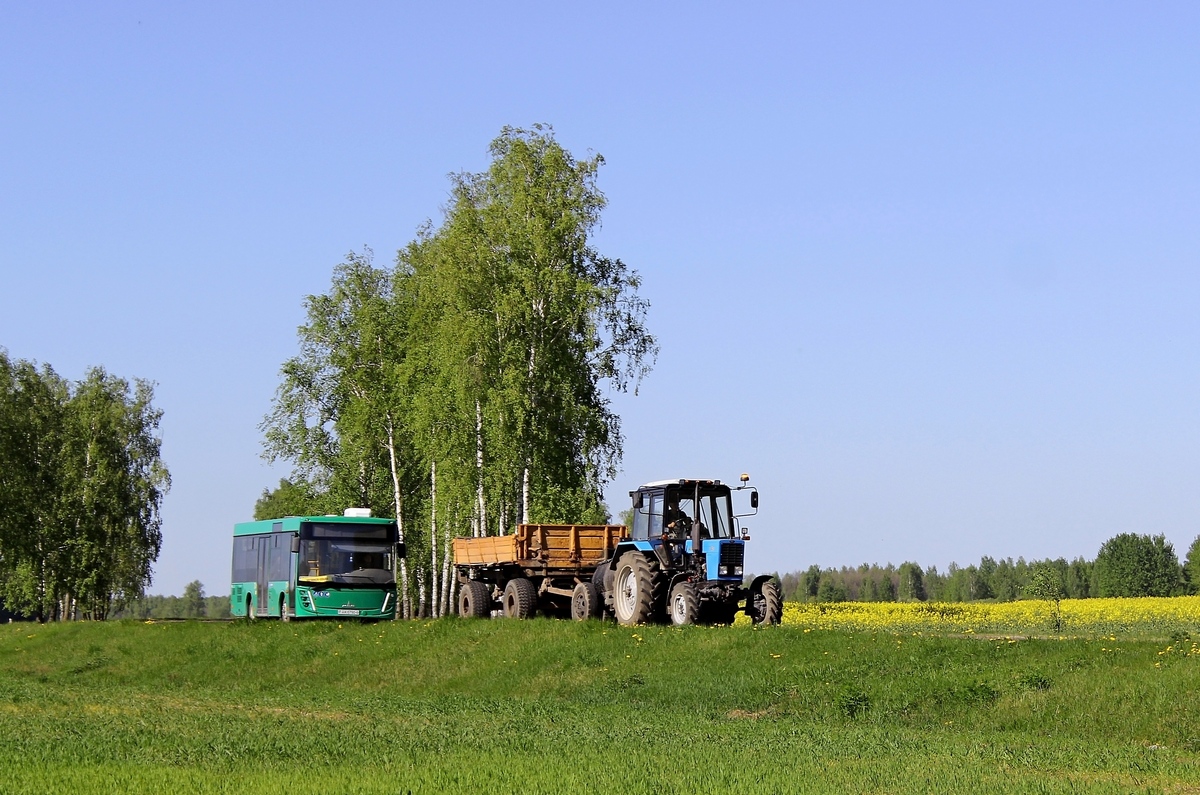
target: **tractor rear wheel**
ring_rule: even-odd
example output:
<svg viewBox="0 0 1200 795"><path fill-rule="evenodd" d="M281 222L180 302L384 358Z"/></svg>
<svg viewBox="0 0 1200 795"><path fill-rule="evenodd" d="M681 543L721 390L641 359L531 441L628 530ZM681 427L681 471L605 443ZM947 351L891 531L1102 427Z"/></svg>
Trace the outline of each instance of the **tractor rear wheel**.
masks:
<svg viewBox="0 0 1200 795"><path fill-rule="evenodd" d="M778 582L772 578L768 579L764 578L761 582L756 581L752 586L748 601L747 612L755 625L776 625L781 622L782 614L782 595Z"/></svg>
<svg viewBox="0 0 1200 795"><path fill-rule="evenodd" d="M459 616L467 618L490 618L492 601L491 596L491 590L486 584L474 580L470 580L462 585L458 598Z"/></svg>
<svg viewBox="0 0 1200 795"><path fill-rule="evenodd" d="M618 562L613 582L613 609L618 622L627 626L648 623L660 612L663 586L658 564L638 551L631 551L624 554Z"/></svg>
<svg viewBox="0 0 1200 795"><path fill-rule="evenodd" d="M602 600L598 590L592 582L581 582L576 584L573 590L571 602L571 618L580 621L600 617L602 608Z"/></svg>
<svg viewBox="0 0 1200 795"><path fill-rule="evenodd" d="M504 589L502 600L503 616L511 618L528 619L533 617L536 609L537 599L537 590L530 580L523 578L516 578L508 581Z"/></svg>
<svg viewBox="0 0 1200 795"><path fill-rule="evenodd" d="M699 605L695 589L690 582L683 581L676 584L671 590L668 602L668 616L672 624L679 626L698 623Z"/></svg>

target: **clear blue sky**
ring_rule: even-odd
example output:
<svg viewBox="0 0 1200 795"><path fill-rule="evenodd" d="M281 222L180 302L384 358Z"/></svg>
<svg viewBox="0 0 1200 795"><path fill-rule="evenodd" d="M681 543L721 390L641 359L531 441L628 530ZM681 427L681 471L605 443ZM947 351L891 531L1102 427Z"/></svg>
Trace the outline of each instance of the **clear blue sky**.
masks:
<svg viewBox="0 0 1200 795"><path fill-rule="evenodd" d="M384 264L447 199L448 172L486 168L486 146L503 126L550 122L567 148L606 156L600 184L611 200L598 246L641 271L662 353L640 396L616 399L627 436L624 471L607 493L615 510L638 482L675 476L752 477L764 492L748 562L756 571L911 559L940 566L990 556L1090 556L1116 532L1164 533L1181 555L1200 531L1200 11L1197 3L439 4L0 3L0 346L78 379L89 364L156 381L173 488L164 505L164 546L151 592L176 593L195 578L211 593L228 593L230 525L250 516L255 498L287 471L261 461L258 423L268 409L280 363L295 351L304 295L322 291L344 253L370 245Z"/></svg>

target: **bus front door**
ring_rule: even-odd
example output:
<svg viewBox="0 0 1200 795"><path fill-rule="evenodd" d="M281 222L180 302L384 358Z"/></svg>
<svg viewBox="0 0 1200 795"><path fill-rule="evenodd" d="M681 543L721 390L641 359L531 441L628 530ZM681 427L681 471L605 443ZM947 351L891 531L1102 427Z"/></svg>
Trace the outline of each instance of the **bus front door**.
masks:
<svg viewBox="0 0 1200 795"><path fill-rule="evenodd" d="M272 537L259 537L257 545L257 596L256 613L260 616L267 616L269 612L269 592L268 575L269 555L272 541Z"/></svg>

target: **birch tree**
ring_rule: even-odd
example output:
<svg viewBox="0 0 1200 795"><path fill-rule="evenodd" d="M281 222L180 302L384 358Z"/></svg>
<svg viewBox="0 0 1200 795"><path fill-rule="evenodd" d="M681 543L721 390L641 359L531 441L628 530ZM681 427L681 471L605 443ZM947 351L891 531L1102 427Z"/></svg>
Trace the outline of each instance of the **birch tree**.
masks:
<svg viewBox="0 0 1200 795"><path fill-rule="evenodd" d="M307 321L299 330L301 352L283 365L272 411L263 422L265 457L292 460L300 490L315 495L311 512L334 512L351 503L396 518L401 541L407 541L405 495L415 461L406 426L408 392L404 375L406 315L393 290L404 276L374 267L369 249L363 254L351 254L335 269L329 294L309 296L306 302ZM398 561L401 615L411 615L407 559Z"/></svg>
<svg viewBox="0 0 1200 795"><path fill-rule="evenodd" d="M8 608L42 620L79 617L104 619L110 611L142 596L161 546L160 504L171 482L162 458L158 428L163 413L153 406L153 387L146 381L129 382L93 367L82 381L71 384L47 366L39 369L30 362L13 362L0 350L0 505L0 592Z"/></svg>
<svg viewBox="0 0 1200 795"><path fill-rule="evenodd" d="M535 521L604 522L602 490L614 474L623 447L619 419L609 406L608 391L636 390L658 351L644 321L648 303L638 295L639 277L622 262L599 254L590 242L607 201L596 185L601 156L578 160L557 143L550 127L504 130L491 146L488 170L451 176L451 196L440 225L427 224L398 255L390 274L372 266L369 255L352 255L335 270L330 294L307 298L308 321L300 329L300 354L284 364L273 410L263 424L267 457L293 460L295 468L288 496L308 493L332 510L349 497L378 510L383 506L381 483L388 484L388 510L404 527L414 581L403 583L404 615L443 615L455 601L450 552L454 536L505 534L517 523Z"/></svg>

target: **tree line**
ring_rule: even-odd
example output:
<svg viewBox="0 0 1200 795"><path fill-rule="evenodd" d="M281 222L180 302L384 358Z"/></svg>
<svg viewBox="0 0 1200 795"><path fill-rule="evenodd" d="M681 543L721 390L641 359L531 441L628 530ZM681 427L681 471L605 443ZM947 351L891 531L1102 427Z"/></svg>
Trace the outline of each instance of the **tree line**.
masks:
<svg viewBox="0 0 1200 795"><path fill-rule="evenodd" d="M521 522L606 522L603 487L615 474L623 443L619 417L611 410L608 393L636 388L657 355L656 342L644 324L648 303L638 295L639 277L620 260L601 255L591 242L607 200L595 184L602 157L576 158L556 141L552 128L536 126L531 130L505 128L490 145L491 164L485 172L452 174L450 197L439 226L427 223L387 268L375 266L371 252L352 253L334 269L329 292L305 299L306 320L298 331L300 352L282 365L280 384L263 425L265 457L292 463L292 475L257 501L255 518L339 512L356 505L397 519L408 552L397 573L403 617L447 615L455 597L450 545L455 536L505 535Z"/></svg>
<svg viewBox="0 0 1200 795"><path fill-rule="evenodd" d="M153 385L144 380L127 381L95 366L82 379L74 382L59 376L50 366L11 357L0 348L0 599L7 612L40 620L83 618L101 619L143 594L162 543L160 506L171 480L161 457L161 439L157 430L163 413L153 406Z"/></svg>
<svg viewBox="0 0 1200 795"><path fill-rule="evenodd" d="M187 583L181 596L146 595L128 602L111 616L117 619L226 619L231 617L229 596L210 596L205 594L203 584L198 580Z"/></svg>
<svg viewBox="0 0 1200 795"><path fill-rule="evenodd" d="M780 576L785 599L795 601L830 602L857 601L1012 601L1023 598L1044 598L1045 593L1055 593L1064 598L1163 596L1200 594L1200 535L1192 544L1182 564L1166 537L1123 533L1106 540L1093 560L1079 557L1069 562L1064 558L1030 561L982 557L978 565L959 566L952 562L944 572L912 562L882 566L871 564L837 569L815 566Z"/></svg>

